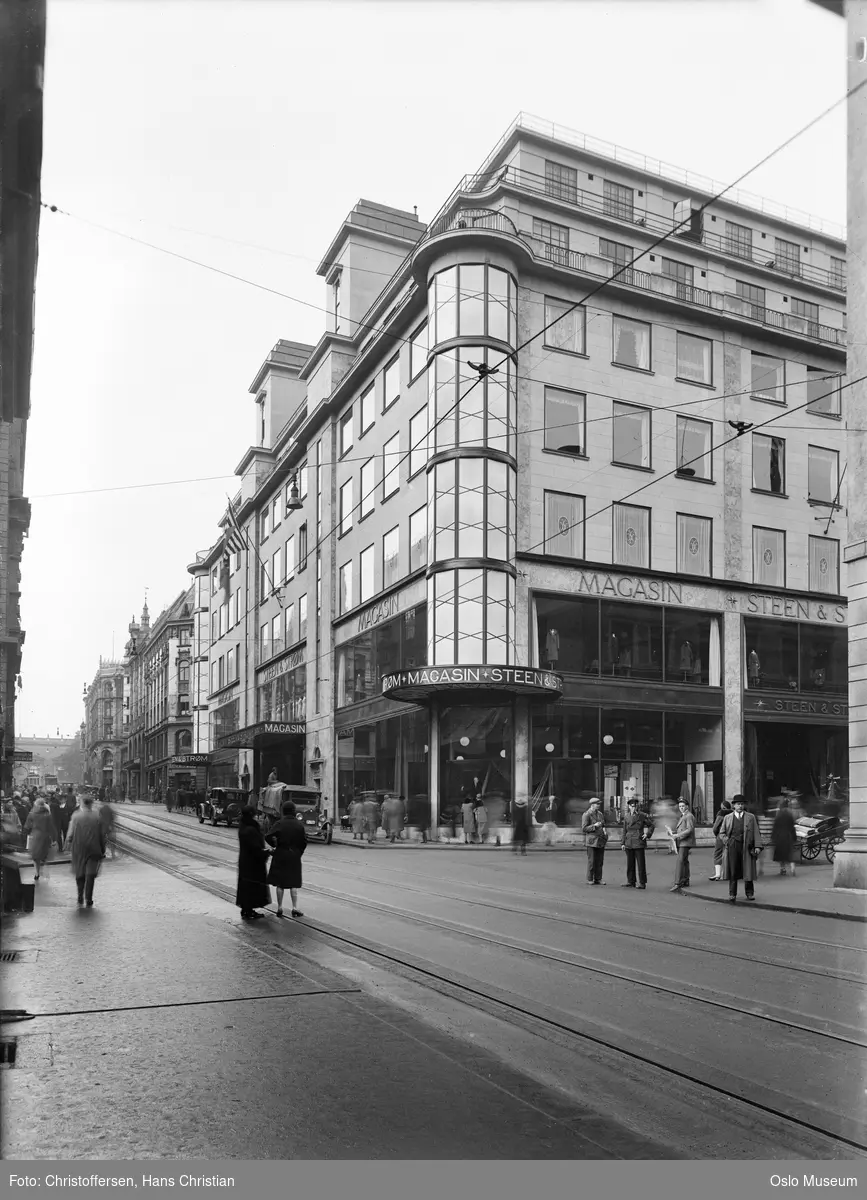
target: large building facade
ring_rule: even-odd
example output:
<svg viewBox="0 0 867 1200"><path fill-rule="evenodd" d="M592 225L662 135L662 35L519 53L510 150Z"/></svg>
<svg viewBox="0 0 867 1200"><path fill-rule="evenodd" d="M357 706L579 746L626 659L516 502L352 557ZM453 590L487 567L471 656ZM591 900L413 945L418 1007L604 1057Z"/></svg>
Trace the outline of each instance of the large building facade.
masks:
<svg viewBox="0 0 867 1200"><path fill-rule="evenodd" d="M563 825L573 824L591 794L616 811L632 793L649 802L687 796L701 822L710 822L723 797L742 790L760 812L789 790L816 800L844 789L847 775L847 611L840 557L845 505L846 250L842 230L746 195L715 200L713 183L522 115L475 174L465 178L427 228L412 214L361 201L343 223L320 265L330 309L329 328L315 347L279 342L255 377L256 439L237 469L242 485L223 523L227 536L190 566L196 592L197 746L229 780L260 786L272 768L288 782L317 784L336 812L364 793L403 795L418 824L446 819L467 795L483 794L494 819L525 795Z"/></svg>
<svg viewBox="0 0 867 1200"><path fill-rule="evenodd" d="M113 797L121 797L123 790L123 778L122 765L129 723L128 692L128 679L124 661L100 657L98 670L84 694L85 716L82 740L85 761L84 782L92 786L103 788Z"/></svg>

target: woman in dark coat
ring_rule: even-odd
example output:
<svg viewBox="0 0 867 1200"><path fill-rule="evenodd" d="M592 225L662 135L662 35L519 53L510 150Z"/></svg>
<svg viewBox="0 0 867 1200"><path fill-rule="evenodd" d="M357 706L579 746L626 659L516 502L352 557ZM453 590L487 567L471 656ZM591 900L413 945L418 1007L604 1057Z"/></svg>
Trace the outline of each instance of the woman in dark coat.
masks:
<svg viewBox="0 0 867 1200"><path fill-rule="evenodd" d="M713 859L714 875L708 878L712 881L722 881L722 865L725 852L725 845L720 836L720 832L723 820L732 810L732 806L729 801L724 799L721 804L719 812L713 824L712 831L715 838Z"/></svg>
<svg viewBox="0 0 867 1200"><path fill-rule="evenodd" d="M265 844L264 836L255 818L254 810L246 805L241 811L238 835L239 839L238 879L236 898L236 904L241 910L241 919L249 921L264 917L263 913L253 911L258 907L269 905L271 897L266 878L266 863L271 852Z"/></svg>
<svg viewBox="0 0 867 1200"><path fill-rule="evenodd" d="M786 863L790 865L792 877L795 875L795 858L797 841L794 818L788 807L788 801L784 799L780 801L779 809L772 828L772 841L774 849L773 861L780 863L780 874L786 876Z"/></svg>
<svg viewBox="0 0 867 1200"><path fill-rule="evenodd" d="M512 820L513 827L512 838L512 852L517 852L519 845L522 856L526 854L526 847L531 837L530 814L528 802L526 797L517 797L513 803Z"/></svg>
<svg viewBox="0 0 867 1200"><path fill-rule="evenodd" d="M282 818L272 826L265 840L275 847L267 881L275 887L277 895L277 917L283 917L283 895L286 888L290 890L292 909L291 916L297 918L304 915L298 908L297 892L302 886L302 869L301 858L308 842L303 825L296 819L296 809L293 802L287 800L282 807Z"/></svg>
<svg viewBox="0 0 867 1200"><path fill-rule="evenodd" d="M36 868L34 876L35 880L40 879L40 873L49 855L51 845L54 838L54 828L51 814L44 800L40 798L36 801L32 810L26 820L24 827L24 833L29 837L29 852Z"/></svg>

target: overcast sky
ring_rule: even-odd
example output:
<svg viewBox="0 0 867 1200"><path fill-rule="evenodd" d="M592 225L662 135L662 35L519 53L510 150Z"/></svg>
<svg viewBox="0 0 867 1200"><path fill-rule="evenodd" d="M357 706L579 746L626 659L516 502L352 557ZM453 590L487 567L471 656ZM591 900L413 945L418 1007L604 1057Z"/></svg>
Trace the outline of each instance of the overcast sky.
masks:
<svg viewBox="0 0 867 1200"><path fill-rule="evenodd" d="M75 732L82 718L81 692L103 656L121 656L131 617L140 612L146 587L152 618L191 582L185 566L214 541L235 467L255 435L250 382L278 338L316 343L324 327L325 284L313 272L343 218L360 196L432 217L464 172L474 171L520 109L728 183L846 92L844 22L804 0L680 0L672 3L578 2L293 3L288 0L48 1L43 200L75 216L43 211L36 296L36 338L25 484L34 512L22 564L22 615L27 633L16 731L23 736ZM845 220L845 119L842 107L741 186L840 223ZM110 227L288 294L307 305L270 295L86 224Z"/></svg>

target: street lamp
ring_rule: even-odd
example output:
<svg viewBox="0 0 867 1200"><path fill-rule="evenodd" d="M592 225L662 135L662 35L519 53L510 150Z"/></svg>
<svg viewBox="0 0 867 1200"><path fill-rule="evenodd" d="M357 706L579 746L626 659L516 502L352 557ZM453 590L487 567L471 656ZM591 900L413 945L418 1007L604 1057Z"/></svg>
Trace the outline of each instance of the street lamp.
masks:
<svg viewBox="0 0 867 1200"><path fill-rule="evenodd" d="M293 474L290 479L289 493L286 502L286 512L296 511L303 507L303 503L300 498L299 493L296 474Z"/></svg>

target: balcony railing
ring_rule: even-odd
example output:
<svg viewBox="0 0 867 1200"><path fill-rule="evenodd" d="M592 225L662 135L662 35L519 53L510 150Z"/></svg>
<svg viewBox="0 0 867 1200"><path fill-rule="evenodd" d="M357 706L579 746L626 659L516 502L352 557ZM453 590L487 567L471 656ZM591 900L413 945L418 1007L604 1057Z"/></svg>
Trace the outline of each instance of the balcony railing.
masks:
<svg viewBox="0 0 867 1200"><path fill-rule="evenodd" d="M664 275L645 272L628 268L614 282L663 295L704 308L730 313L773 328L841 346L846 346L846 331L762 306L736 296L693 287ZM613 260L598 256L571 251L525 234L520 234L538 258L603 279L611 278L620 268Z"/></svg>

